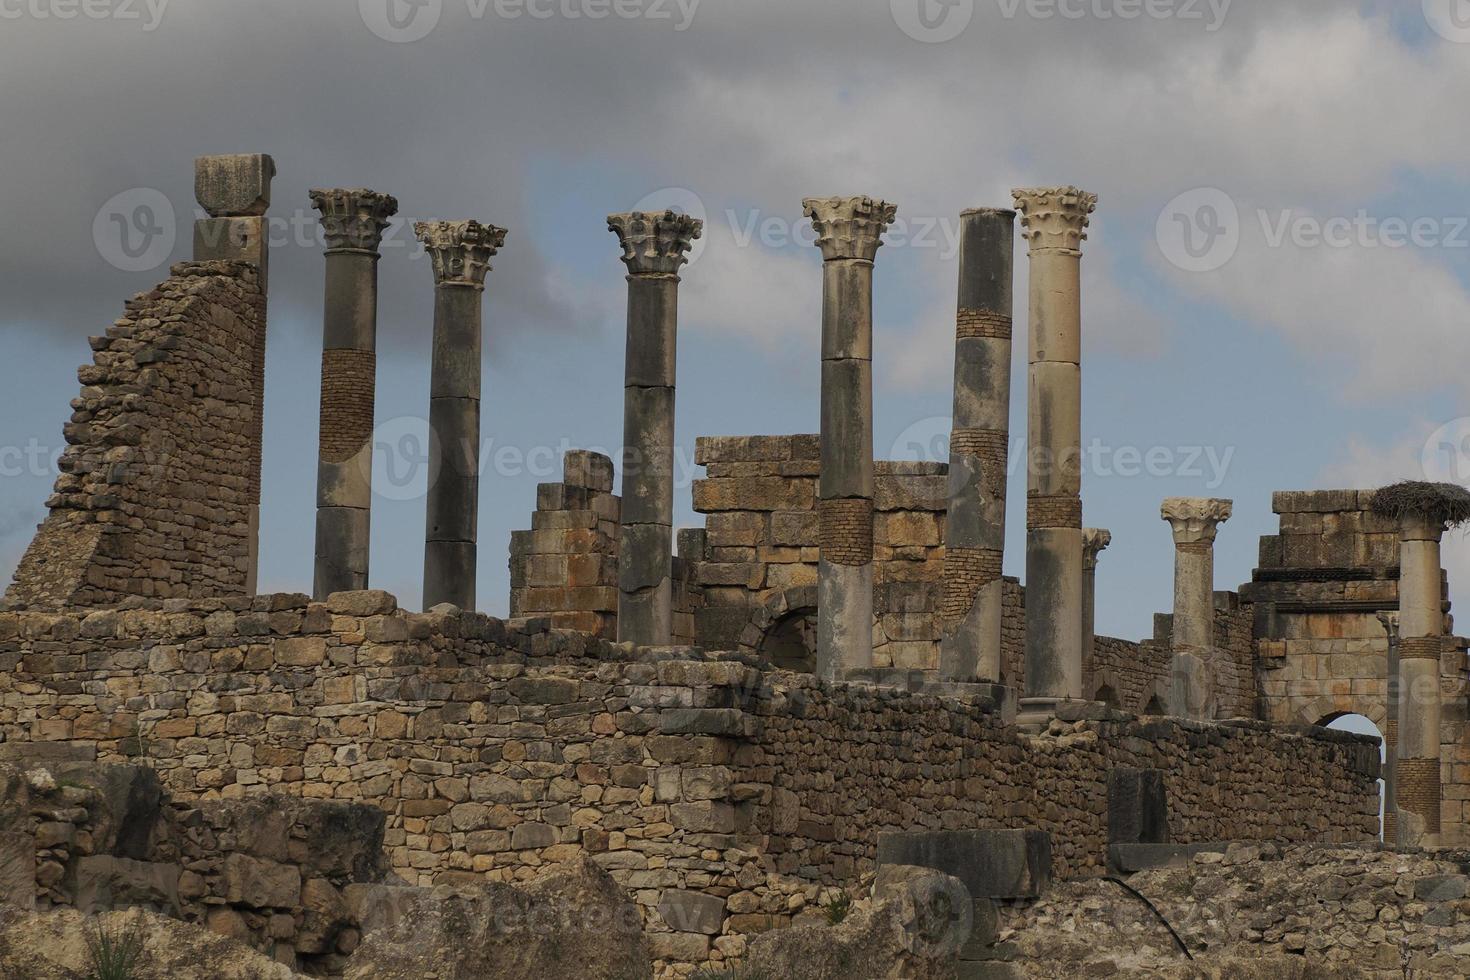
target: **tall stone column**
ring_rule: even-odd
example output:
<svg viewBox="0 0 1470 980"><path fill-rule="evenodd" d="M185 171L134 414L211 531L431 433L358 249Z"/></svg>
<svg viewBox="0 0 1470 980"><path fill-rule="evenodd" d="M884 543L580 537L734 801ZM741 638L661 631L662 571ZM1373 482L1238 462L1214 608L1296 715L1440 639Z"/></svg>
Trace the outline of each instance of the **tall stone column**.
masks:
<svg viewBox="0 0 1470 980"><path fill-rule="evenodd" d="M1030 274L1029 297L1028 472L1026 591L1025 697L1021 701L1023 721L1034 724L1050 714L1058 701L1082 698L1082 617L1081 387L1080 370L1081 338L1080 272L1081 246L1098 197L1073 187L1013 190L1029 249Z"/></svg>
<svg viewBox="0 0 1470 980"><path fill-rule="evenodd" d="M1384 726L1384 752L1383 775L1384 785L1383 808L1383 841L1392 846L1397 840L1396 772L1400 702L1400 685L1399 616L1397 612L1380 612L1377 617L1385 630L1388 640L1386 699L1386 718Z"/></svg>
<svg viewBox="0 0 1470 980"><path fill-rule="evenodd" d="M247 262L257 266L263 300L268 297L269 241L267 214L270 205L271 183L276 171L272 157L263 154L201 156L195 160L195 192L197 202L209 216L195 221L193 237L193 256L196 261L226 260ZM264 396L265 386L266 322L264 318L254 354L253 433L249 471L249 510L247 594L254 595L258 590L259 547Z"/></svg>
<svg viewBox="0 0 1470 980"><path fill-rule="evenodd" d="M1441 541L1445 525L1420 512L1400 517L1399 648L1399 715L1395 790L1397 843L1403 846L1432 846L1440 835L1442 790L1440 725L1442 712L1440 678L1445 625L1442 603Z"/></svg>
<svg viewBox="0 0 1470 980"><path fill-rule="evenodd" d="M840 680L846 670L872 667L873 516L874 478L872 415L872 308L873 266L883 233L896 216L896 206L866 197L809 198L803 202L804 213L812 219L824 260L819 504L818 675L829 680Z"/></svg>
<svg viewBox="0 0 1470 980"><path fill-rule="evenodd" d="M1213 549L1218 527L1233 515L1233 502L1228 500L1196 498L1169 498L1162 504L1161 517L1170 523L1176 548L1175 565L1170 712L1177 716L1199 719L1213 719L1215 698L1213 662L1214 634L1214 572Z"/></svg>
<svg viewBox="0 0 1470 980"><path fill-rule="evenodd" d="M638 212L609 215L609 229L618 235L628 270L628 292L621 520L619 547L618 640L646 646L669 646L672 636L672 553L678 273L694 240L702 234L703 222L668 210L663 214Z"/></svg>
<svg viewBox="0 0 1470 980"><path fill-rule="evenodd" d="M394 197L365 189L319 189L309 192L314 206L320 212L326 247L326 268L314 585L313 594L319 601L336 592L364 590L368 587L372 490L371 485L375 392L377 312L377 270L382 233L399 206Z"/></svg>
<svg viewBox="0 0 1470 980"><path fill-rule="evenodd" d="M1001 682L1002 599L1009 441L1013 312L1014 211L1003 209L971 209L961 213L960 269L954 376L953 411L941 613L940 674L944 680Z"/></svg>
<svg viewBox="0 0 1470 980"><path fill-rule="evenodd" d="M1083 626L1082 631L1084 676L1090 676L1094 670L1095 646L1095 605L1096 571L1100 553L1110 546L1112 538L1110 530L1085 527L1083 531Z"/></svg>
<svg viewBox="0 0 1470 980"><path fill-rule="evenodd" d="M482 298L491 259L504 244L506 229L471 221L418 222L413 227L430 258L436 286L431 376L430 431L432 451L439 453L440 465L428 492L423 605L426 610L445 602L466 610L475 609L477 570L478 488L482 381Z"/></svg>

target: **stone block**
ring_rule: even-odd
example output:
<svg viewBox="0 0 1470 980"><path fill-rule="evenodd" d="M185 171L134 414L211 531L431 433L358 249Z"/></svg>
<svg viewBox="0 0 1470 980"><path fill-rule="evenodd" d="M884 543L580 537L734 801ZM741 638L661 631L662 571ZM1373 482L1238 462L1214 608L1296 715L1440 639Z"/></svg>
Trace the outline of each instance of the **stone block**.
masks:
<svg viewBox="0 0 1470 980"><path fill-rule="evenodd" d="M1110 867L1121 874L1129 874L1152 869L1188 866L1198 854L1220 855L1221 861L1229 846L1223 842L1207 842L1192 844L1148 844L1118 843L1109 845L1108 862Z"/></svg>
<svg viewBox="0 0 1470 980"><path fill-rule="evenodd" d="M710 735L728 737L743 737L750 734L755 719L738 709L714 709L680 708L664 710L660 717L660 731L666 735Z"/></svg>
<svg viewBox="0 0 1470 980"><path fill-rule="evenodd" d="M271 182L277 171L272 156L262 154L232 154L199 157L195 162L195 193L197 202L213 217L259 216L266 214L271 202Z"/></svg>
<svg viewBox="0 0 1470 980"><path fill-rule="evenodd" d="M222 876L222 885L228 902L260 909L270 908L293 909L300 903L302 879L298 868L237 853L228 855L225 861Z"/></svg>
<svg viewBox="0 0 1470 980"><path fill-rule="evenodd" d="M1169 842L1168 807L1162 770L1119 767L1108 773L1108 838L1110 843L1149 844L1164 844Z"/></svg>
<svg viewBox="0 0 1470 980"><path fill-rule="evenodd" d="M569 487L583 488L596 492L611 493L614 483L614 468L611 458L603 454L582 450L574 450L566 453L563 460L563 483Z"/></svg>
<svg viewBox="0 0 1470 980"><path fill-rule="evenodd" d="M880 867L887 864L909 865L937 870L959 879L974 898L1037 898L1051 879L1052 859L1050 833L1037 830L977 830L973 831L893 832L879 834L876 860Z"/></svg>
<svg viewBox="0 0 1470 980"><path fill-rule="evenodd" d="M36 846L33 837L29 833L11 832L0 832L0 905L10 905L26 910L34 909L37 895L36 870Z"/></svg>
<svg viewBox="0 0 1470 980"><path fill-rule="evenodd" d="M102 855L82 857L76 863L75 907L83 914L93 914L114 909L145 907L177 916L179 907L178 889L181 871L178 865L138 861Z"/></svg>
<svg viewBox="0 0 1470 980"><path fill-rule="evenodd" d="M658 906L658 910L665 923L675 932L715 936L721 933L725 918L726 900L698 892L669 889L664 894Z"/></svg>

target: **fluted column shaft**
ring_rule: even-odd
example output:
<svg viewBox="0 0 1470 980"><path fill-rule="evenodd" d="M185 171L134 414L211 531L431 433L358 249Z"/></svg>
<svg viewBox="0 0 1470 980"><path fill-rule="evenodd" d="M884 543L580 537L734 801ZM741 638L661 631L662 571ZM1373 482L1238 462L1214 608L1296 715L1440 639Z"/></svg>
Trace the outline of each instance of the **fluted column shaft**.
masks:
<svg viewBox="0 0 1470 980"><path fill-rule="evenodd" d="M362 189L312 190L311 197L320 215L326 242L326 263L314 587L313 594L319 601L336 592L364 590L369 581L372 449L371 438L374 424L377 314L377 267L382 233L398 205L393 197Z"/></svg>
<svg viewBox="0 0 1470 980"><path fill-rule="evenodd" d="M619 548L618 640L653 646L670 645L672 638L672 544L678 289L678 270L687 260L687 251L702 232L702 222L683 215L634 212L608 216L609 228L619 236L628 270L628 291L621 518Z"/></svg>
<svg viewBox="0 0 1470 980"><path fill-rule="evenodd" d="M1441 704L1440 675L1444 628L1441 555L1443 525L1421 516L1405 516L1401 521L1398 667L1399 679L1399 712L1395 795L1398 843L1405 846L1433 845L1441 831Z"/></svg>
<svg viewBox="0 0 1470 980"><path fill-rule="evenodd" d="M427 496L423 603L425 610L444 603L474 610L477 579L477 547L482 370L482 312L485 278L490 269L489 260L504 242L505 230L471 221L416 223L415 230L431 258L436 287L435 294L429 425L432 448L440 461Z"/></svg>
<svg viewBox="0 0 1470 980"><path fill-rule="evenodd" d="M1002 605L1010 410L1013 311L1014 211L1003 209L973 209L961 214L960 269L955 358L953 405L941 612L940 674L944 679L1001 681Z"/></svg>
<svg viewBox="0 0 1470 980"><path fill-rule="evenodd" d="M874 469L872 415L872 311L873 265L883 232L895 218L895 206L863 197L806 199L804 211L812 219L823 256L822 370L819 490L818 675L830 680L840 679L847 670L872 667Z"/></svg>
<svg viewBox="0 0 1470 980"><path fill-rule="evenodd" d="M199 157L195 164L195 198L209 216L195 221L192 252L196 261L223 260L244 261L257 266L262 300L262 321L253 356L253 406L247 551L246 595L258 592L259 547L264 404L267 307L269 270L269 241L267 211L270 205L271 183L276 171L273 159L267 154L237 154Z"/></svg>
<svg viewBox="0 0 1470 980"><path fill-rule="evenodd" d="M1083 601L1082 545L1080 352L1081 348L1080 264L1089 216L1096 207L1096 196L1071 187L1016 190L1014 194L1029 247L1030 270L1029 299L1028 460L1025 682L1024 710L1032 716L1044 714L1058 701L1083 697L1082 643Z"/></svg>
<svg viewBox="0 0 1470 980"><path fill-rule="evenodd" d="M1213 718L1216 696L1214 670L1214 572L1213 549L1219 525L1230 519L1234 504L1228 500L1193 498L1169 498L1161 507L1161 517L1170 523L1176 548L1175 561L1170 713L1180 716L1201 719Z"/></svg>

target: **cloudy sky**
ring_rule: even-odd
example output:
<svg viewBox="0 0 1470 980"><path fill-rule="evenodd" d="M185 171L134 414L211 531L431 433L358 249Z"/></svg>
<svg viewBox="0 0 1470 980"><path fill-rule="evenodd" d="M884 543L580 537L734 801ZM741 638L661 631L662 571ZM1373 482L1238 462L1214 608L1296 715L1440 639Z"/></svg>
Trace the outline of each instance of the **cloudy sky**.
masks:
<svg viewBox="0 0 1470 980"><path fill-rule="evenodd" d="M487 612L506 612L508 532L528 525L536 483L555 479L561 449L619 444L624 273L604 214L671 204L707 218L707 243L684 277L678 426L688 483L695 435L815 431L818 410L820 265L798 206L804 195L869 194L898 203L901 220L878 260L875 367L877 454L928 457L949 427L957 214L966 207L1010 204L1010 187L1071 182L1101 195L1084 261L1086 521L1115 532L1099 573L1099 627L1135 639L1171 601L1171 541L1158 502L1175 494L1233 497L1237 514L1219 536L1218 587L1248 580L1275 489L1374 485L1413 476L1470 480L1470 130L1459 121L1470 98L1470 0L370 0L0 0L0 205L9 219L1 244L0 572L12 569L40 518L85 342L187 252L195 155L266 151L276 158L262 587L310 589L323 259L306 193L311 186L368 186L398 196L404 220L472 217L511 229L487 290L480 600ZM374 584L418 602L424 512L410 447L425 428L433 287L428 266L401 225L390 232L381 268L379 441L386 449L374 515ZM1459 600L1470 599L1470 551L1458 537L1447 548ZM1022 520L1013 520L1007 573L1023 572ZM1015 418L1024 419L1024 365L1017 364ZM1025 315L1025 259L1018 266L1018 318Z"/></svg>

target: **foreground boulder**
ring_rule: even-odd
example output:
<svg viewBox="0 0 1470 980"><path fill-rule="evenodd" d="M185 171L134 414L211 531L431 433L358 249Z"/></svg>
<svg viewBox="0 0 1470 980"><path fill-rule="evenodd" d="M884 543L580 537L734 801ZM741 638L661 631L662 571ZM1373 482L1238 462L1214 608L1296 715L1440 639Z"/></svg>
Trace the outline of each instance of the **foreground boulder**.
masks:
<svg viewBox="0 0 1470 980"><path fill-rule="evenodd" d="M973 920L970 894L957 878L928 869L903 866L887 866L876 883L874 901L857 904L840 923L804 925L765 933L750 940L747 963L750 974L788 980L890 980L955 980L958 952L969 939Z"/></svg>
<svg viewBox="0 0 1470 980"><path fill-rule="evenodd" d="M589 860L560 867L523 887L500 884L442 886L429 891L414 889L384 889L377 902L381 927L368 932L363 943L347 963L346 980L606 980L652 980L652 959L637 907L607 873ZM391 910L381 907L396 897L402 906Z"/></svg>
<svg viewBox="0 0 1470 980"><path fill-rule="evenodd" d="M237 942L192 925L141 910L111 912L93 918L68 909L36 914L0 905L0 976L10 980L75 980L96 974L90 945L97 937L99 927L114 940L136 935L142 945L132 980L174 980L207 976L211 980L298 980L299 974Z"/></svg>

